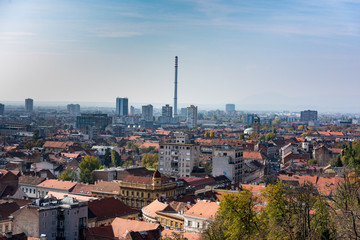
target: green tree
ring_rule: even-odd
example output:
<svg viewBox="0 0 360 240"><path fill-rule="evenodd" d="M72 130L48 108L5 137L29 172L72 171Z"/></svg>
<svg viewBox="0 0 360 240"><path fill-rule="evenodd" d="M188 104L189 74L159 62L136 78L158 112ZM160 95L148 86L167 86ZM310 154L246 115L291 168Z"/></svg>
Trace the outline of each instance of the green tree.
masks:
<svg viewBox="0 0 360 240"><path fill-rule="evenodd" d="M40 138L40 133L38 129L37 129L33 131L33 135L32 138L35 139L35 140Z"/></svg>
<svg viewBox="0 0 360 240"><path fill-rule="evenodd" d="M104 161L104 165L107 167L109 167L112 161L111 160L111 153L110 148L108 148L105 150Z"/></svg>
<svg viewBox="0 0 360 240"><path fill-rule="evenodd" d="M275 138L275 134L272 132L268 133L267 133L265 137L265 141L269 141Z"/></svg>
<svg viewBox="0 0 360 240"><path fill-rule="evenodd" d="M281 122L281 120L277 118L276 118L272 121L272 125L279 125Z"/></svg>
<svg viewBox="0 0 360 240"><path fill-rule="evenodd" d="M318 163L317 160L318 159L309 159L308 162L308 164L312 165L316 165Z"/></svg>
<svg viewBox="0 0 360 240"><path fill-rule="evenodd" d="M86 155L82 160L79 165L80 171L80 178L81 182L88 183L93 183L93 179L92 172L95 170L100 168L100 161L96 158L90 155Z"/></svg>
<svg viewBox="0 0 360 240"><path fill-rule="evenodd" d="M265 229L262 229L262 220L259 216L255 210L255 205L256 197L248 190L243 190L236 194L225 194L221 200L220 207L217 214L217 218L223 221L225 229L224 232L226 239L253 239L258 237L262 235L265 231Z"/></svg>
<svg viewBox="0 0 360 240"><path fill-rule="evenodd" d="M158 165L158 155L157 153L153 154L147 153L148 154L144 154L144 156L142 158L141 165L144 167L148 168L157 169Z"/></svg>
<svg viewBox="0 0 360 240"><path fill-rule="evenodd" d="M299 125L297 128L298 131L303 131L304 129L304 125Z"/></svg>
<svg viewBox="0 0 360 240"><path fill-rule="evenodd" d="M214 138L214 131L212 129L210 132L210 138Z"/></svg>
<svg viewBox="0 0 360 240"><path fill-rule="evenodd" d="M205 130L204 138L208 138L209 137L209 133L206 131Z"/></svg>
<svg viewBox="0 0 360 240"><path fill-rule="evenodd" d="M115 150L111 150L111 161L113 166L116 167L117 167L122 165L122 162L120 154L116 151Z"/></svg>
<svg viewBox="0 0 360 240"><path fill-rule="evenodd" d="M336 212L336 222L341 226L338 229L339 235L339 239L360 239L360 184L358 179L356 176L352 181L349 177L345 177L344 181L338 188L335 193L334 200Z"/></svg>
<svg viewBox="0 0 360 240"><path fill-rule="evenodd" d="M66 170L64 171L60 174L58 178L59 180L68 181L76 181L77 178L76 173L74 170Z"/></svg>
<svg viewBox="0 0 360 240"><path fill-rule="evenodd" d="M330 207L326 201L321 196L317 195L315 187L311 184L304 184L300 186L294 187L289 186L279 182L275 185L269 185L263 194L267 202L266 215L269 230L268 239L331 239L335 234L335 225L330 213Z"/></svg>
<svg viewBox="0 0 360 240"><path fill-rule="evenodd" d="M210 221L207 223L207 227L203 230L201 238L203 240L223 240L228 238L225 235L226 227L225 227L223 219L219 217L217 217L214 221Z"/></svg>
<svg viewBox="0 0 360 240"><path fill-rule="evenodd" d="M244 140L245 139L244 134L239 134L239 140Z"/></svg>

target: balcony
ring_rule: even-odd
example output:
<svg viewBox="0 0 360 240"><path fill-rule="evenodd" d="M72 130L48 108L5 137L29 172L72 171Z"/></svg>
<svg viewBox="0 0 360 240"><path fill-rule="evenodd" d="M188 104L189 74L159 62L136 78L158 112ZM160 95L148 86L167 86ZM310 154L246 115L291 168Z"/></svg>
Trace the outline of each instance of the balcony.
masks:
<svg viewBox="0 0 360 240"><path fill-rule="evenodd" d="M171 156L178 156L178 151L176 150L172 150L171 152Z"/></svg>

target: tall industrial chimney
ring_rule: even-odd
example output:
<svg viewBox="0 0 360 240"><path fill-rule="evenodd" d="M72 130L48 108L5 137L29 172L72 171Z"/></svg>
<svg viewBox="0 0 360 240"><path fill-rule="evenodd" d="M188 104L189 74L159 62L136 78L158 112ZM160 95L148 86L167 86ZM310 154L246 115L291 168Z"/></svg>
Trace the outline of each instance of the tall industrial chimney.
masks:
<svg viewBox="0 0 360 240"><path fill-rule="evenodd" d="M174 118L177 118L177 80L178 64L178 58L179 57L175 56L175 84L174 99Z"/></svg>

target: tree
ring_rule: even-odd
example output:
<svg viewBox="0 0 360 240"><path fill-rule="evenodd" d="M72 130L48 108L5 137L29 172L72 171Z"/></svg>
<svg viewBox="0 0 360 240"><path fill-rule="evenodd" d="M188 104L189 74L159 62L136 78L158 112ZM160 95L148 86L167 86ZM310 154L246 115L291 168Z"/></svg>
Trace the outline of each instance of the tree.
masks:
<svg viewBox="0 0 360 240"><path fill-rule="evenodd" d="M279 125L281 122L281 120L277 118L276 118L272 121L272 125Z"/></svg>
<svg viewBox="0 0 360 240"><path fill-rule="evenodd" d="M80 171L80 178L81 182L88 183L93 183L93 179L92 172L95 170L100 168L100 161L96 158L90 155L86 155L82 160L79 165Z"/></svg>
<svg viewBox="0 0 360 240"><path fill-rule="evenodd" d="M33 135L32 138L36 140L37 139L39 139L40 135L40 133L38 129L37 129L33 131Z"/></svg>
<svg viewBox="0 0 360 240"><path fill-rule="evenodd" d="M330 213L330 205L321 196L317 194L316 188L311 184L306 183L296 187L292 187L279 182L275 185L269 185L263 194L267 202L266 212L266 216L269 232L267 238L270 239L329 239L333 238L336 232L335 229L335 225Z"/></svg>
<svg viewBox="0 0 360 240"><path fill-rule="evenodd" d="M76 173L74 170L66 170L64 171L60 174L58 178L59 180L68 181L76 181L77 178Z"/></svg>
<svg viewBox="0 0 360 240"><path fill-rule="evenodd" d="M265 137L265 141L269 141L275 138L275 134L272 132L268 133L267 133Z"/></svg>
<svg viewBox="0 0 360 240"><path fill-rule="evenodd" d="M308 162L308 164L312 165L316 165L318 163L317 160L318 159L309 159Z"/></svg>
<svg viewBox="0 0 360 240"><path fill-rule="evenodd" d="M111 157L111 153L110 148L108 148L105 150L104 161L104 165L107 167L109 167L112 161L110 160L112 160Z"/></svg>
<svg viewBox="0 0 360 240"><path fill-rule="evenodd" d="M144 154L143 159L142 157L141 165L144 167L148 168L157 169L158 165L158 155L157 153L153 154L147 153L148 154Z"/></svg>
<svg viewBox="0 0 360 240"><path fill-rule="evenodd" d="M111 150L111 161L113 166L116 167L117 167L122 165L122 162L120 154L116 151L115 150Z"/></svg>
<svg viewBox="0 0 360 240"><path fill-rule="evenodd" d="M205 130L204 138L208 138L209 137L209 133L206 131Z"/></svg>
<svg viewBox="0 0 360 240"><path fill-rule="evenodd" d="M221 221L222 220L225 228L224 233L227 239L253 239L258 236L262 235L265 231L265 229L262 229L263 224L262 224L261 219L257 214L255 210L255 205L256 197L248 190L243 190L236 194L227 194L223 195L217 215L217 219Z"/></svg>
<svg viewBox="0 0 360 240"><path fill-rule="evenodd" d="M210 138L213 138L214 136L214 131L212 129L210 132Z"/></svg>
<svg viewBox="0 0 360 240"><path fill-rule="evenodd" d="M225 232L226 228L225 228L223 219L219 217L218 217L213 221L209 221L206 228L203 230L201 238L203 240L222 240L226 239Z"/></svg>
<svg viewBox="0 0 360 240"><path fill-rule="evenodd" d="M244 139L244 134L239 134L239 140L244 140L245 138Z"/></svg>
<svg viewBox="0 0 360 240"><path fill-rule="evenodd" d="M299 125L297 128L298 131L303 131L304 129L304 125Z"/></svg>
<svg viewBox="0 0 360 240"><path fill-rule="evenodd" d="M335 193L334 200L336 212L336 222L342 226L338 228L339 236L342 239L360 239L360 203L359 205L360 197L360 186L359 181L357 177L351 179L347 176L342 184L340 185Z"/></svg>

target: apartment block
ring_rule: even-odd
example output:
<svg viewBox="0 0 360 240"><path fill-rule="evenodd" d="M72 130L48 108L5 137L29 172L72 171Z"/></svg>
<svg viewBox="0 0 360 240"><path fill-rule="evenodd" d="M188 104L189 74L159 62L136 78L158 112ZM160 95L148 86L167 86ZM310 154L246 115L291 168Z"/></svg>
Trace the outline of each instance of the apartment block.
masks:
<svg viewBox="0 0 360 240"><path fill-rule="evenodd" d="M193 170L194 167L199 165L200 146L190 141L189 136L180 131L175 134L175 139L171 142L164 142L159 144L159 171L164 174L169 175L182 177L189 176Z"/></svg>
<svg viewBox="0 0 360 240"><path fill-rule="evenodd" d="M221 145L213 147L212 168L212 174L214 177L224 175L230 180L234 183L238 183L242 181L243 169L243 163L244 165L243 156L243 152L242 148L238 147L236 148L229 145Z"/></svg>

